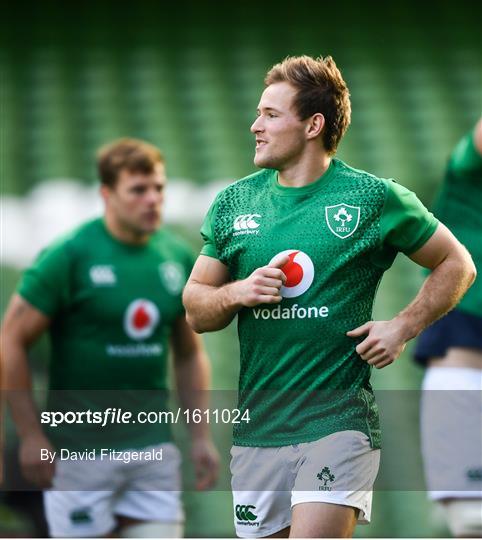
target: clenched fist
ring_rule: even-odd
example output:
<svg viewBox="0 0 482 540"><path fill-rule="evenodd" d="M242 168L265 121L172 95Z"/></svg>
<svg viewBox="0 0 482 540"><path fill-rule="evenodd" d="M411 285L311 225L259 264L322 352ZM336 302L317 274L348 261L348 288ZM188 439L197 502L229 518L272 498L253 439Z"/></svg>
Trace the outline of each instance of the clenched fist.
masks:
<svg viewBox="0 0 482 540"><path fill-rule="evenodd" d="M281 268L289 262L289 255L284 255L272 261L270 264L257 269L246 279L233 283L238 302L245 307L253 307L260 304L272 304L281 302L282 298L280 292L281 287L286 281L286 277Z"/></svg>

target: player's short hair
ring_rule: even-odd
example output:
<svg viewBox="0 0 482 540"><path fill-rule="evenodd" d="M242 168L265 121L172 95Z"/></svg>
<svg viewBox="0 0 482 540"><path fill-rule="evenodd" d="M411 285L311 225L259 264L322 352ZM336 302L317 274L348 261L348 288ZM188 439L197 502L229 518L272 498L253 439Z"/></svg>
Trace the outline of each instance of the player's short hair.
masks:
<svg viewBox="0 0 482 540"><path fill-rule="evenodd" d="M164 163L164 158L160 150L153 145L144 141L132 138L122 138L105 145L98 150L97 157L97 162L98 172L101 183L110 187L114 187L117 181L120 171L125 170L135 173L151 174L154 170L156 165L160 163Z"/></svg>
<svg viewBox="0 0 482 540"><path fill-rule="evenodd" d="M280 82L287 82L296 88L297 93L294 99L294 106L299 118L303 121L316 113L322 113L326 119L322 134L323 145L328 154L334 154L339 143L350 123L351 117L351 107L349 90L339 70L331 56L314 58L304 55L297 57L287 57L282 62L275 65L268 71L264 81L266 86Z"/></svg>

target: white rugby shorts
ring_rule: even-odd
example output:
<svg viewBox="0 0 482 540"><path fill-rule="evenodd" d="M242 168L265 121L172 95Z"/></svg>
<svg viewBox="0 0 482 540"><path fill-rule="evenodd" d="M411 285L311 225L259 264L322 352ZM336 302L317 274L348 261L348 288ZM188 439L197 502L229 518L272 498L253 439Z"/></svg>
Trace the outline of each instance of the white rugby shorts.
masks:
<svg viewBox="0 0 482 540"><path fill-rule="evenodd" d="M133 452L162 450L162 461L154 460L133 460L129 464L121 461L101 460L89 461L57 460L55 474L52 488L44 492L45 511L51 537L101 537L112 531L116 525L116 514L144 521L154 521L178 523L184 520L180 497L181 481L180 469L181 459L179 451L173 443L164 444L133 450Z"/></svg>
<svg viewBox="0 0 482 540"><path fill-rule="evenodd" d="M291 525L291 509L294 505L307 502L323 502L359 508L358 523L369 523L371 514L372 490L379 469L380 451L372 449L367 436L359 431L342 431L330 435L316 441L281 447L251 447L233 446L231 452L231 465L235 530L239 537L250 538L265 537Z"/></svg>
<svg viewBox="0 0 482 540"><path fill-rule="evenodd" d="M430 499L435 500L450 498L482 498L482 370L471 368L443 367L427 368L423 382L421 402L421 431L422 451L426 481Z"/></svg>

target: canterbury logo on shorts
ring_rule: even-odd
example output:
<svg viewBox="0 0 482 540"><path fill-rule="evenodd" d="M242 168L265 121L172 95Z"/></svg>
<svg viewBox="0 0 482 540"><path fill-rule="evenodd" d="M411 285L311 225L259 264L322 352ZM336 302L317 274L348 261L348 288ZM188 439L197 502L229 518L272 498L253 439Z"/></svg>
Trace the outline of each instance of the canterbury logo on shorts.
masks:
<svg viewBox="0 0 482 540"><path fill-rule="evenodd" d="M239 521L255 521L258 517L251 511L257 508L253 505L236 505L235 510L236 516Z"/></svg>

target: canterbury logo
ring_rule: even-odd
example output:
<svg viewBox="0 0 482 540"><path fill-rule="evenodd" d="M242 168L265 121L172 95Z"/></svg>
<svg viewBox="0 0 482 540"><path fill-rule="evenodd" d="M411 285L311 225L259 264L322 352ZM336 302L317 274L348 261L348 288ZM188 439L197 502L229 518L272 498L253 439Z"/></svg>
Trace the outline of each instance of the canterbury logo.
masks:
<svg viewBox="0 0 482 540"><path fill-rule="evenodd" d="M252 513L251 510L255 510L257 508L253 505L236 505L235 509L235 513L238 520L241 521L253 521L257 519L257 516Z"/></svg>
<svg viewBox="0 0 482 540"><path fill-rule="evenodd" d="M114 268L112 265L96 265L91 267L89 271L89 275L91 280L94 285L115 285L117 280Z"/></svg>
<svg viewBox="0 0 482 540"><path fill-rule="evenodd" d="M237 231L251 229L256 229L261 225L255 221L255 218L261 218L261 215L257 214L247 214L245 215L240 215L236 217L233 224L233 228Z"/></svg>

